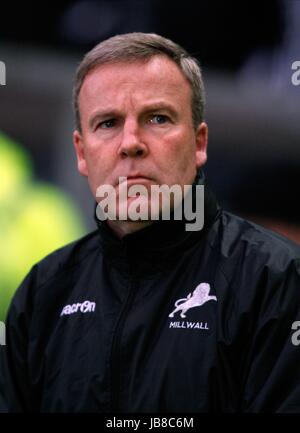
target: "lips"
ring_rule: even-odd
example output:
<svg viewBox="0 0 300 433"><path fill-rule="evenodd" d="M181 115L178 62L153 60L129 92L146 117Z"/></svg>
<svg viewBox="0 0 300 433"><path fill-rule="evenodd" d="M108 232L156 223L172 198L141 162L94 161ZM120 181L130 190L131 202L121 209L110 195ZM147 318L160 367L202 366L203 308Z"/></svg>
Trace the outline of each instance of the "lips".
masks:
<svg viewBox="0 0 300 433"><path fill-rule="evenodd" d="M127 175L127 179L135 179L139 178L150 179L149 177L143 174L139 173L135 174Z"/></svg>
<svg viewBox="0 0 300 433"><path fill-rule="evenodd" d="M127 182L129 183L136 182L136 183L148 181L152 181L153 179L149 177L139 173L136 174L126 175L121 176L127 178Z"/></svg>
<svg viewBox="0 0 300 433"><path fill-rule="evenodd" d="M136 181L142 180L140 181L151 180L147 177L143 176L129 176L128 178L127 176L127 181L133 180Z"/></svg>

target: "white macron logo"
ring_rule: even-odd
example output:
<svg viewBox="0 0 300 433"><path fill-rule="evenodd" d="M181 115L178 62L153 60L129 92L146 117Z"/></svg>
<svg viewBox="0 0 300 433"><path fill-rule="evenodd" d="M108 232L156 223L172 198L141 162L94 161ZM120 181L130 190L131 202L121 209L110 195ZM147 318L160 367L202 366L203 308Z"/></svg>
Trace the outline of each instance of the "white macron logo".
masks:
<svg viewBox="0 0 300 433"><path fill-rule="evenodd" d="M172 318L176 312L181 311L180 315L183 319L186 317L185 313L191 308L200 306L207 302L211 300L217 301L216 296L209 296L210 289L210 285L207 283L201 283L196 287L194 291L185 298L180 299L175 302L175 310L168 316Z"/></svg>
<svg viewBox="0 0 300 433"><path fill-rule="evenodd" d="M87 300L81 303L75 303L70 305L66 305L63 309L60 315L61 316L66 315L70 315L78 312L85 313L95 312L96 303Z"/></svg>

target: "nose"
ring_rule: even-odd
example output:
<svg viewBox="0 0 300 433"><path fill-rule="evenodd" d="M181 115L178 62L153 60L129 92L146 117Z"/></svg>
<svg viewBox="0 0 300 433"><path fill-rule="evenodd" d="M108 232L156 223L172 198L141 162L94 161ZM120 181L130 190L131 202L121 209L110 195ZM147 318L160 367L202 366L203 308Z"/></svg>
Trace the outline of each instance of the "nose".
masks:
<svg viewBox="0 0 300 433"><path fill-rule="evenodd" d="M148 153L148 148L142 139L141 134L140 127L137 121L133 120L129 120L124 123L124 129L123 127L121 142L119 148L119 155L123 158L129 157L136 158L140 158L145 157Z"/></svg>

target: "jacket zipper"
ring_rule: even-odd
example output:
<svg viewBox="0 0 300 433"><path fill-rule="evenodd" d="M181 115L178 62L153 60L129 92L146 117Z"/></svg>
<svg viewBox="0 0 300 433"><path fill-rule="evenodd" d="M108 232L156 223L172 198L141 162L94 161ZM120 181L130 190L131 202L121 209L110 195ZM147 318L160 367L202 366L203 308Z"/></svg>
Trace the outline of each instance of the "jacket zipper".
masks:
<svg viewBox="0 0 300 433"><path fill-rule="evenodd" d="M123 332L125 322L133 301L137 288L137 282L135 282L133 276L132 277L131 284L129 290L128 296L127 296L123 310L120 315L115 330L112 343L111 354L110 361L111 368L110 372L111 376L110 380L111 384L111 403L110 407L112 412L118 412L119 404L119 399L121 375L121 367L122 369L120 352L121 344L121 340Z"/></svg>

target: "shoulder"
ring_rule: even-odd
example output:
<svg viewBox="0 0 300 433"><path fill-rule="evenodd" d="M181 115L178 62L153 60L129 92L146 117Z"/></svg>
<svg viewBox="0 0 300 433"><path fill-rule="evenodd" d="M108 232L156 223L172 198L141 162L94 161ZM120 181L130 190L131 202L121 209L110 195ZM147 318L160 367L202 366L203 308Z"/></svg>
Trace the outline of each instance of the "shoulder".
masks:
<svg viewBox="0 0 300 433"><path fill-rule="evenodd" d="M81 272L83 267L87 268L87 263L93 260L93 257L97 256L99 249L99 242L97 230L51 253L38 263L34 265L14 294L9 310L9 314L17 314L24 311L29 318L32 314L38 299L43 302L52 299L53 301L59 297L66 287L72 287L74 281L77 281Z"/></svg>
<svg viewBox="0 0 300 433"><path fill-rule="evenodd" d="M294 242L274 232L233 214L224 211L221 215L220 224L218 228L218 238L220 242L221 255L225 261L233 261L237 264L242 262L246 267L247 263L254 270L265 266L278 271L283 271L293 262L299 265L300 259L300 246Z"/></svg>
<svg viewBox="0 0 300 433"><path fill-rule="evenodd" d="M72 272L73 269L80 267L81 264L87 260L94 254L98 252L99 248L99 239L97 229L81 238L56 250L37 263L34 268L39 287L56 276L58 277L62 274Z"/></svg>
<svg viewBox="0 0 300 433"><path fill-rule="evenodd" d="M251 321L258 322L258 311L263 319L285 316L290 320L296 309L300 307L300 247L295 243L275 233L249 221L227 212L222 212L219 222L215 227L215 239L213 247L219 256L218 271L226 281L226 290L218 294L231 300L236 319L244 312L250 313Z"/></svg>
<svg viewBox="0 0 300 433"><path fill-rule="evenodd" d="M219 326L219 333L227 338L248 342L245 347L255 347L255 341L259 344L265 340L278 338L279 345L290 341L291 327L294 321L299 320L300 304L300 247L295 243L275 233L249 221L227 212L222 212L218 223L214 228L215 234L212 246L219 258L216 274L216 291L219 302L220 323L227 323L226 328ZM274 350L278 347L274 345Z"/></svg>

